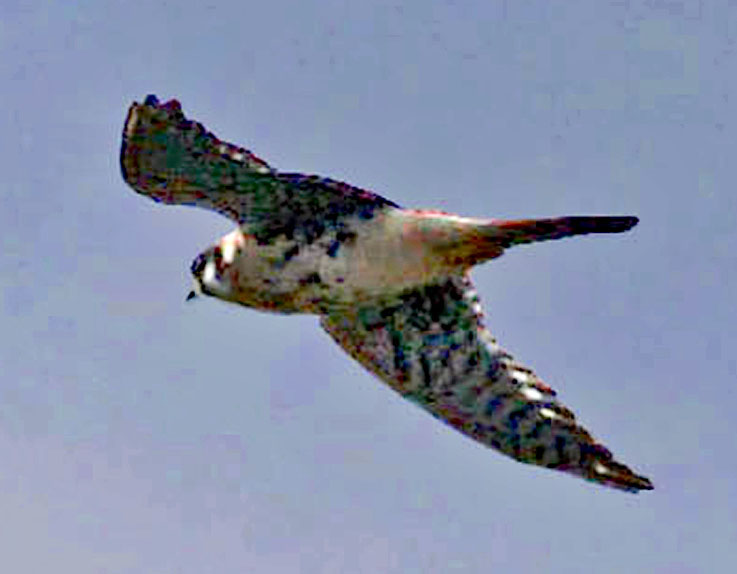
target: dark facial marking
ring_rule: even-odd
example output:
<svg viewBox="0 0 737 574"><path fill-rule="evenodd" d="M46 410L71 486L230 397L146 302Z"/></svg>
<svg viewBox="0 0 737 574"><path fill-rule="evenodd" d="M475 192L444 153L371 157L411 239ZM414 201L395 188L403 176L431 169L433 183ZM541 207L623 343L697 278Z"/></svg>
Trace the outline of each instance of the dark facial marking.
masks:
<svg viewBox="0 0 737 574"><path fill-rule="evenodd" d="M207 262L207 257L203 254L199 254L193 261L191 265L191 273L195 276L199 277L202 273Z"/></svg>

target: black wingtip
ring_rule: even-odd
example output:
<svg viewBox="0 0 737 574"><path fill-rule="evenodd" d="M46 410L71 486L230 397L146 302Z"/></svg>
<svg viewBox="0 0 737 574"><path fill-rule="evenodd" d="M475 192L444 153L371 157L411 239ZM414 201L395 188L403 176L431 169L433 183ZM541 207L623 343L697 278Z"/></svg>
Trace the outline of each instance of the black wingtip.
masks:
<svg viewBox="0 0 737 574"><path fill-rule="evenodd" d="M585 478L617 489L635 493L644 490L653 490L654 486L649 478L637 474L625 465L613 460L611 453L604 451L604 454L591 462L587 467L585 471Z"/></svg>

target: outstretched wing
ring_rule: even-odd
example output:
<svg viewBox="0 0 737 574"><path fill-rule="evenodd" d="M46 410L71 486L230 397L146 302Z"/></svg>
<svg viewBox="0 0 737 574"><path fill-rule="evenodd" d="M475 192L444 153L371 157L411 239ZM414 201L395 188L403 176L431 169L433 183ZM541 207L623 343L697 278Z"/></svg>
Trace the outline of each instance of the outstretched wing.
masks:
<svg viewBox="0 0 737 574"><path fill-rule="evenodd" d="M309 242L319 237L326 228L340 228L342 220L347 217L371 218L376 210L398 206L383 197L337 181L317 176L278 172L248 150L220 140L201 124L186 118L175 99L161 105L155 96L148 96L143 104L133 103L129 110L123 133L120 162L124 180L137 192L164 203L197 206L216 211L244 226L262 243L270 243L274 238L284 235L289 239L296 236Z"/></svg>
<svg viewBox="0 0 737 574"><path fill-rule="evenodd" d="M362 307L321 318L321 325L348 353L397 391L468 436L519 461L565 471L586 479L628 491L654 488L649 480L632 472L628 467L614 460L609 450L595 440L576 420L572 412L556 399L556 393L530 370L519 364L499 346L482 324L481 308L476 292L467 276L452 276L438 283L407 291L390 304Z"/></svg>

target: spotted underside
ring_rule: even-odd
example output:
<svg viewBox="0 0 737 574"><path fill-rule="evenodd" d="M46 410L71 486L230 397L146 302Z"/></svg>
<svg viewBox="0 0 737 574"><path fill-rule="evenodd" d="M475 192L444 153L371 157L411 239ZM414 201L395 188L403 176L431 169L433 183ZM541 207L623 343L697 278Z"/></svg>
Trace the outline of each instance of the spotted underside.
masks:
<svg viewBox="0 0 737 574"><path fill-rule="evenodd" d="M395 301L379 306L360 306L351 311L323 316L321 324L337 343L364 366L404 396L468 436L519 461L565 471L584 478L621 489L634 491L652 488L650 481L614 460L611 453L578 424L572 412L557 400L556 393L531 371L518 363L499 346L483 325L480 303L468 277L453 276L436 283L402 293Z"/></svg>

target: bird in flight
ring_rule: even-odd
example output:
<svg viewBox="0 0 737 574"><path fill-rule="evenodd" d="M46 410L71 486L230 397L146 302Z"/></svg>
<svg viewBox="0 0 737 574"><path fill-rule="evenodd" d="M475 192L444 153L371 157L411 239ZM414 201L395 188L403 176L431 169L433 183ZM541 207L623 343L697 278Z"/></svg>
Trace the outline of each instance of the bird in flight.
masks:
<svg viewBox="0 0 737 574"><path fill-rule="evenodd" d="M237 223L234 230L195 258L191 267L195 285L190 297L202 294L262 311L318 314L322 328L352 357L395 390L467 436L516 460L566 472L603 485L634 492L653 488L650 480L633 472L578 423L572 411L558 400L555 391L498 345L484 325L480 301L468 275L473 266L498 257L511 246L590 233L617 233L629 230L639 222L634 216L583 216L511 221L463 217L437 211L406 209L374 193L325 177L278 171L248 150L221 140L199 123L186 117L176 99L163 103L150 94L143 103L132 103L125 122L120 159L124 180L138 193L167 204L196 206L219 212Z"/></svg>

